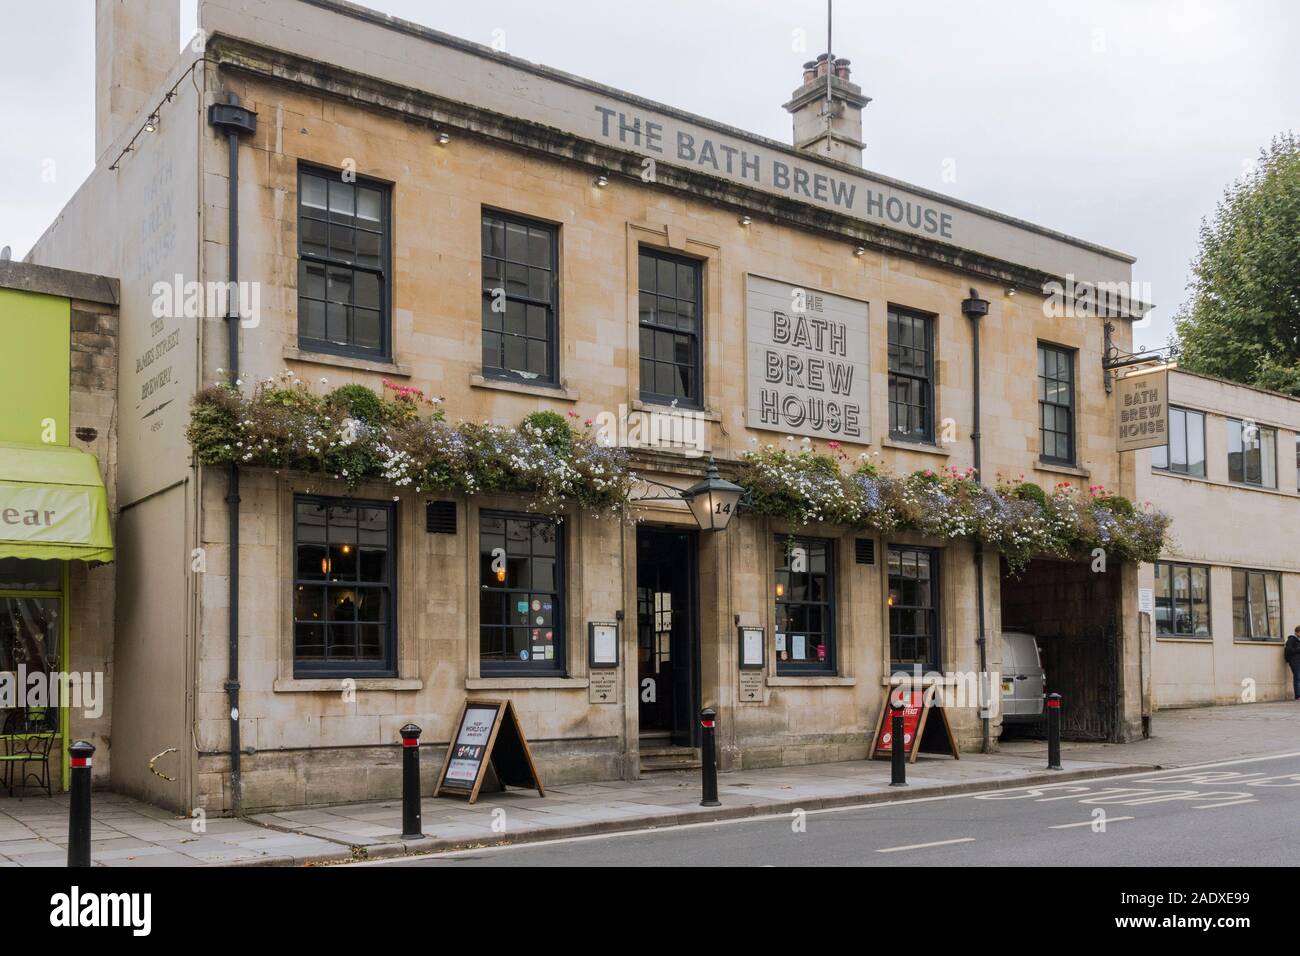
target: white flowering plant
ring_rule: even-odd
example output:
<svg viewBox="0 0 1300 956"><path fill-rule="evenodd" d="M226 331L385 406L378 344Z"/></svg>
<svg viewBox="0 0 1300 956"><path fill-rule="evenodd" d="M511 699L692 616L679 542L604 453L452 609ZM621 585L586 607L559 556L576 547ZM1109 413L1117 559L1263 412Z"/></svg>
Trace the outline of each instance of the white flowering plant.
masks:
<svg viewBox="0 0 1300 956"><path fill-rule="evenodd" d="M1002 553L1012 574L1019 574L1034 556L1078 557L1102 547L1111 558L1150 562L1159 556L1171 519L1148 503L1140 507L1096 484L1085 491L1061 481L1050 494L1032 482L1000 480L995 488L982 485L973 469L923 470L900 476L883 475L870 461L852 461L831 441L828 454L807 446L787 448L771 445L744 453L738 482L749 491L752 511L803 526L822 522L882 533L913 531L939 540L979 540Z"/></svg>
<svg viewBox="0 0 1300 956"><path fill-rule="evenodd" d="M259 384L248 394L232 383L206 387L194 397L188 436L198 462L206 465L235 464L322 473L344 480L351 488L365 480L379 480L420 492L513 493L528 496L533 509L557 514L571 503L595 512L620 510L634 481L624 449L600 446L572 413L567 417L551 412L533 412L518 426L446 421L437 399L428 399L417 389L385 382L385 396L360 385L346 385L322 395L288 372L279 379Z"/></svg>

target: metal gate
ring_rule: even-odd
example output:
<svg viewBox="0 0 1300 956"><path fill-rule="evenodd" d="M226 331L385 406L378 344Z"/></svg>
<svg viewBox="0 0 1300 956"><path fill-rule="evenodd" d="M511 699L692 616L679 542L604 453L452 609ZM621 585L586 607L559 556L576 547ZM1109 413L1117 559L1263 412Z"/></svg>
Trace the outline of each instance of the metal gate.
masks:
<svg viewBox="0 0 1300 956"><path fill-rule="evenodd" d="M1119 650L1119 632L1116 623L1112 622L1102 625L1086 625L1075 634L1040 635L1039 639L1047 681L1046 692L1062 694L1062 739L1089 741L1117 741L1120 723Z"/></svg>

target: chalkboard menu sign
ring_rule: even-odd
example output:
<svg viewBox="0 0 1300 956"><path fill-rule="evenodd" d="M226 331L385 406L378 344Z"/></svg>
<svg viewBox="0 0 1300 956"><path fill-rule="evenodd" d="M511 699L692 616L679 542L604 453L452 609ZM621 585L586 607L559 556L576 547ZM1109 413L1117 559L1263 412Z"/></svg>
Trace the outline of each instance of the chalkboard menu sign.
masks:
<svg viewBox="0 0 1300 956"><path fill-rule="evenodd" d="M434 791L433 796L448 795L467 796L470 803L475 802L488 770L492 770L502 786L513 786L535 789L544 797L544 791L516 713L509 700L471 700L465 703Z"/></svg>

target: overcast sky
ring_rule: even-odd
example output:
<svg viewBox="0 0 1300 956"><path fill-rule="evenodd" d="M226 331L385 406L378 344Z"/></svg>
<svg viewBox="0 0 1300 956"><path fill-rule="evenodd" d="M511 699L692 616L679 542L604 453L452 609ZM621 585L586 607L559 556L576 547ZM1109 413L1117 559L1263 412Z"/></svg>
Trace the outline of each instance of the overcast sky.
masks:
<svg viewBox="0 0 1300 956"><path fill-rule="evenodd" d="M1149 283L1157 307L1138 344L1162 345L1184 292L1200 220L1276 132L1300 128L1300 5L1291 0L1197 2L970 0L839 1L835 6L835 52L853 62L853 78L873 100L864 113L866 168L1130 253L1138 258L1134 278ZM780 107L800 83L800 65L825 48L825 0L657 0L653 3L600 0L367 0L369 6L536 61L788 143L791 118ZM0 91L6 134L0 141L0 242L21 259L93 166L93 0L5 0L0 38ZM193 32L193 0L182 0L182 32Z"/></svg>

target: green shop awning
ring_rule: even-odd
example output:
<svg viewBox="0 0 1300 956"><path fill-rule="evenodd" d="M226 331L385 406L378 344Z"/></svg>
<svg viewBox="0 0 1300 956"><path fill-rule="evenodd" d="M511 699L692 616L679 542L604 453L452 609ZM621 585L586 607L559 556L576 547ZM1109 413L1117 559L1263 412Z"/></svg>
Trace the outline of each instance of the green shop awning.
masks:
<svg viewBox="0 0 1300 956"><path fill-rule="evenodd" d="M107 562L114 558L107 497L95 456L70 447L0 442L0 557L76 560Z"/></svg>

